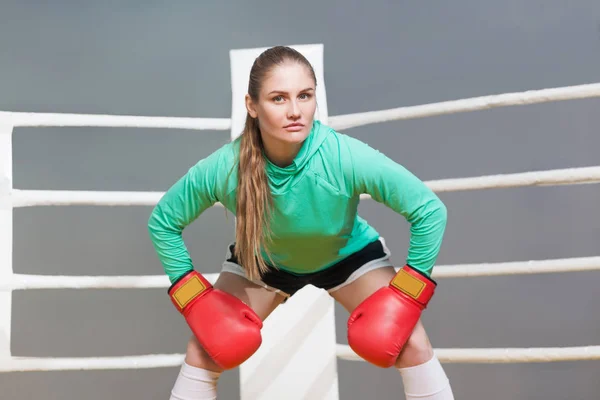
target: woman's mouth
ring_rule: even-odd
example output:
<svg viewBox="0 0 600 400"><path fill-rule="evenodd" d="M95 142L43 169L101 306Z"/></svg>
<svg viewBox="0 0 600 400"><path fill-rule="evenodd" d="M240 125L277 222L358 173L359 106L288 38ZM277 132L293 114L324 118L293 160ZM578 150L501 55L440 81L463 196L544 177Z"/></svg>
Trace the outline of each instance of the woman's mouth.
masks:
<svg viewBox="0 0 600 400"><path fill-rule="evenodd" d="M302 124L297 122L295 123L289 124L285 126L284 127L285 130L292 132L296 132L302 130L302 128L305 126Z"/></svg>

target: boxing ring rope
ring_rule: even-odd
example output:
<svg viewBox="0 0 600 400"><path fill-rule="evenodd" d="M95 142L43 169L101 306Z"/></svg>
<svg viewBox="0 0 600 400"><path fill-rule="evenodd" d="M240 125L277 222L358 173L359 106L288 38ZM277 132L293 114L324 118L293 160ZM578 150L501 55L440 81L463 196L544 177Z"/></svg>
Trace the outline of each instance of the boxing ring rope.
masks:
<svg viewBox="0 0 600 400"><path fill-rule="evenodd" d="M513 188L517 187L593 183L600 182L600 166L528 172L524 173L504 174L453 179L445 179L425 182L434 192L445 192L502 188ZM164 193L158 192L90 191L30 190L23 190L13 189L11 195L13 207L83 205L110 206L130 206L137 205L150 206L155 204ZM361 195L361 199L368 199L369 195ZM218 202L216 206L223 206Z"/></svg>
<svg viewBox="0 0 600 400"><path fill-rule="evenodd" d="M229 130L231 126L231 119L227 118L190 118L168 117L131 116L111 115L89 114L49 113L6 112L0 112L0 119L15 127L83 127L158 128L195 130Z"/></svg>
<svg viewBox="0 0 600 400"><path fill-rule="evenodd" d="M500 107L520 105L528 105L549 102L597 97L600 90L600 83L546 89L484 96L459 100L432 103L418 106L393 108L394 109L357 113L330 117L329 124L339 130L371 124L399 120L420 118L455 113L490 109Z"/></svg>
<svg viewBox="0 0 600 400"><path fill-rule="evenodd" d="M475 111L509 106L526 105L569 100L592 98L600 96L600 83L595 83L554 88L484 96L414 106L402 107L386 110L357 113L329 117L328 125L337 130L342 130L377 123L408 119L413 119L448 114ZM188 118L166 117L126 116L87 114L8 112L0 112L0 120L16 127L110 127L187 129L206 130L228 130L231 126L231 120L227 118Z"/></svg>
<svg viewBox="0 0 600 400"><path fill-rule="evenodd" d="M579 272L600 270L600 256L588 257L508 262L444 265L436 266L432 275L434 279L447 278L537 274L548 273ZM133 289L156 288L167 288L171 285L166 275L127 276L123 275L107 276L78 276L56 275L51 276L30 274L13 274L11 280L0 282L0 291L15 290L48 289ZM204 274L210 282L215 282L219 274Z"/></svg>
<svg viewBox="0 0 600 400"><path fill-rule="evenodd" d="M12 136L14 127L121 127L211 130L229 130L233 120L225 118L186 118L40 113L0 112L0 219L1 235L8 233L8 237L0 236L0 254L4 251L12 252L12 209L20 207L77 205L124 206L155 205L163 192L70 191L52 190L21 190L12 188ZM600 97L600 83L486 96L378 111L329 117L328 124L338 130L382 122L519 105ZM10 317L10 295L13 290L49 289L79 289L166 288L169 284L167 276L53 276L18 274L12 272L12 256L9 256L10 270L0 269L0 304L8 304ZM180 366L184 354L161 354L115 357L44 358L11 356L9 351L0 349L0 372L19 371L93 370L110 369L131 369ZM567 185L600 182L600 166L435 180L426 182L435 192L443 192L546 185ZM600 360L600 346L534 348L434 349L441 361L447 363L490 363L551 362L571 360ZM434 268L434 277L442 278L591 271L600 269L600 256L547 260L449 265ZM347 345L335 344L335 354L338 359L362 361ZM0 335L5 328L6 338L0 337L0 341L10 338L10 326L0 325ZM207 274L209 281L215 282L217 274ZM319 321L308 321L309 329ZM275 363L284 361L275 359Z"/></svg>
<svg viewBox="0 0 600 400"><path fill-rule="evenodd" d="M81 370L147 369L180 366L184 358L184 354L154 354L150 355L114 357L88 357L62 358L58 357L46 358L22 357L13 357L10 361L0 364L0 372L68 371ZM497 348L479 349L475 348L455 349L434 349L435 353L442 363L454 363L458 364L473 363L486 364L509 363L529 363L595 360L600 359L600 346L581 347L512 348ZM338 359L350 361L363 361L346 345L336 344L336 350Z"/></svg>

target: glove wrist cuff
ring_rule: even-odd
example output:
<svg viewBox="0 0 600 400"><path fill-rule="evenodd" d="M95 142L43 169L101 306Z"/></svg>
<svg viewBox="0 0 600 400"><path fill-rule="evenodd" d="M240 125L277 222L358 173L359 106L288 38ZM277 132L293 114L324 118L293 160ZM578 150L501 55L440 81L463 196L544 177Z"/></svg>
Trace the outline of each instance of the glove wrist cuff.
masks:
<svg viewBox="0 0 600 400"><path fill-rule="evenodd" d="M390 287L400 292L425 307L433 296L435 289L437 285L435 281L408 265L404 265L390 282Z"/></svg>
<svg viewBox="0 0 600 400"><path fill-rule="evenodd" d="M192 270L181 277L169 288L168 293L175 307L183 314L184 309L196 299L205 294L213 287L201 274L194 270Z"/></svg>

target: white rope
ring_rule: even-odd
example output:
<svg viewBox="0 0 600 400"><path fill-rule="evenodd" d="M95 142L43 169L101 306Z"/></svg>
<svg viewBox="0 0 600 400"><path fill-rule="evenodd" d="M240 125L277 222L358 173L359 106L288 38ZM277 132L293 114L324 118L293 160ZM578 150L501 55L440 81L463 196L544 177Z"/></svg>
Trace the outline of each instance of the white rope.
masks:
<svg viewBox="0 0 600 400"><path fill-rule="evenodd" d="M0 121L10 121L11 125L15 127L110 127L143 128L185 129L196 130L228 130L232 127L230 118L211 118L161 117L118 115L84 114L62 113L38 113L16 112L0 112Z"/></svg>
<svg viewBox="0 0 600 400"><path fill-rule="evenodd" d="M12 200L13 207L52 206L84 205L107 206L154 206L164 194L164 192L122 191L91 191L69 190L25 190L13 189L10 196ZM215 206L222 207L222 203L216 203Z"/></svg>
<svg viewBox="0 0 600 400"><path fill-rule="evenodd" d="M595 183L600 182L600 166L587 167L560 169L519 173L493 175L467 178L449 179L435 180L426 182L431 189L436 192L447 192L467 190L476 190L498 188L505 188L531 186L558 185L569 184Z"/></svg>
<svg viewBox="0 0 600 400"><path fill-rule="evenodd" d="M13 357L6 360L0 360L0 372L51 371L80 370L137 369L172 367L180 366L185 355L181 354L158 354L152 355L114 357L48 358ZM600 360L600 346L587 346L585 347L525 348L451 349L435 349L436 354L442 363L516 363L549 362L584 360ZM354 361L365 361L353 352L348 345L336 344L336 352L339 359Z"/></svg>
<svg viewBox="0 0 600 400"><path fill-rule="evenodd" d="M443 192L531 186L594 183L600 182L600 166L586 167L541 171L462 178L457 178L428 181L424 182L435 192ZM96 191L27 190L20 190L14 189L11 193L13 207L44 206L85 205L110 206L131 206L135 205L150 206L155 205L165 192L140 192ZM361 199L369 199L370 195L361 195ZM218 202L216 206L223 206Z"/></svg>
<svg viewBox="0 0 600 400"><path fill-rule="evenodd" d="M600 360L600 346L586 346L584 347L566 347L544 348L488 348L476 349L472 348L458 349L435 349L436 354L442 363L518 363L551 362L582 360ZM345 360L358 361L364 361L347 345L337 344L337 352L338 358Z"/></svg>
<svg viewBox="0 0 600 400"><path fill-rule="evenodd" d="M485 96L413 106L335 116L330 116L327 123L336 130L341 130L365 125L390 121L425 117L462 112L481 110L507 106L524 105L557 101L591 98L600 96L600 83L519 92Z"/></svg>
<svg viewBox="0 0 600 400"><path fill-rule="evenodd" d="M143 276L70 276L58 275L54 276L21 274L13 274L11 280L0 281L0 291L13 290L48 289L123 289L168 288L170 284L166 274ZM510 262L446 265L441 265L434 268L432 276L436 278L447 278L528 274L572 272L600 270L600 257L582 257L580 258L572 258ZM219 275L215 273L204 275L213 285Z"/></svg>
<svg viewBox="0 0 600 400"><path fill-rule="evenodd" d="M131 356L117 357L63 358L53 358L13 357L6 360L0 360L0 372L20 372L43 371L87 370L141 369L168 367L176 367L181 365L184 358L184 354L158 354L154 355Z"/></svg>
<svg viewBox="0 0 600 400"><path fill-rule="evenodd" d="M447 192L490 189L523 187L530 186L546 186L596 183L600 182L600 166L594 166L592 167L583 167L519 173L489 175L476 177L456 178L426 181L425 184L435 192ZM371 197L367 195L361 195L361 198L366 199Z"/></svg>
<svg viewBox="0 0 600 400"><path fill-rule="evenodd" d="M150 206L155 205L165 192L106 191L89 191L67 190L23 190L13 189L11 194L13 207L44 206L88 205L117 206Z"/></svg>
<svg viewBox="0 0 600 400"><path fill-rule="evenodd" d="M578 258L570 258L546 260L539 260L508 262L469 264L448 265L435 267L431 277L438 278L471 277L482 276L492 276L522 274L530 274L551 273L574 272L600 270L600 257L582 257Z"/></svg>
<svg viewBox="0 0 600 400"><path fill-rule="evenodd" d="M171 284L166 274L159 275L137 276L70 276L58 275L48 276L44 275L12 274L12 280L0 282L0 291L7 290L53 289L135 289L158 288L168 288ZM204 274L204 276L210 283L214 284L218 278L218 274Z"/></svg>
<svg viewBox="0 0 600 400"><path fill-rule="evenodd" d="M370 124L402 119L419 118L438 115L487 109L506 106L534 104L548 102L590 98L600 96L600 83L580 85L492 95L406 107L336 116L330 116L328 120L329 125L335 129L341 130ZM8 121L15 127L69 126L73 127L88 126L121 127L188 129L229 130L231 126L231 118L189 118L109 115L91 114L43 113L10 112L0 112L0 120Z"/></svg>

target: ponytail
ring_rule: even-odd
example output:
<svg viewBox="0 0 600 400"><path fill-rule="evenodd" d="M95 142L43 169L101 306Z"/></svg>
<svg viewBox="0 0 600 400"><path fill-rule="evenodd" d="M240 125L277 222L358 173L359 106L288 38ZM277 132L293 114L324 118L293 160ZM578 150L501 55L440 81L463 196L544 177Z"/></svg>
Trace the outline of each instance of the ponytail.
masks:
<svg viewBox="0 0 600 400"><path fill-rule="evenodd" d="M268 268L263 258L261 250L265 250L268 255L267 245L271 238L269 224L272 200L267 174L258 120L247 115L245 125L240 144L236 214L236 240L234 254L244 268L249 279L260 279L260 273L266 272Z"/></svg>

